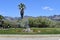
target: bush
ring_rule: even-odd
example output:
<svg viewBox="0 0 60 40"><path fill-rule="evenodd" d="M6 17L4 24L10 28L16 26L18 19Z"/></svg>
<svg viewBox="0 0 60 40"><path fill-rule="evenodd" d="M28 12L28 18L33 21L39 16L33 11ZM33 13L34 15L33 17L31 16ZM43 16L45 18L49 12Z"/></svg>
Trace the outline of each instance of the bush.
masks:
<svg viewBox="0 0 60 40"><path fill-rule="evenodd" d="M32 27L44 28L49 27L55 27L56 23L56 22L51 20L51 19L40 17L36 18L35 19L33 18L29 18L29 26Z"/></svg>

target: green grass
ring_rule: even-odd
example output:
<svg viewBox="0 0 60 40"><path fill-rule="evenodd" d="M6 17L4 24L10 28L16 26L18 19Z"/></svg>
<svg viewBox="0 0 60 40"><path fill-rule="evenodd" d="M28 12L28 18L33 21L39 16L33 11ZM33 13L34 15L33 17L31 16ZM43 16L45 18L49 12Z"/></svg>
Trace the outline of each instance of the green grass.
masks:
<svg viewBox="0 0 60 40"><path fill-rule="evenodd" d="M0 32L0 34L28 34L26 35L31 34L60 34L60 28L31 28L32 31L33 29L33 32L24 32L23 31L22 32L23 28L18 28L14 29L10 28L7 30L1 29ZM41 32L38 32L39 31Z"/></svg>
<svg viewBox="0 0 60 40"><path fill-rule="evenodd" d="M37 29L33 28L33 31L34 29L37 33L38 34L60 34L60 28L35 28ZM37 32L39 30L42 32Z"/></svg>

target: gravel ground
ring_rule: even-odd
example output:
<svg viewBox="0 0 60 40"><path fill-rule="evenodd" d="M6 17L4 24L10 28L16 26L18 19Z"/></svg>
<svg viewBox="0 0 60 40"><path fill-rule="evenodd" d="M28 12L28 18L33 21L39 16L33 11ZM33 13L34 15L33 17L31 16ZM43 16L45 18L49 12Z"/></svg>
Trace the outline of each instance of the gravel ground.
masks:
<svg viewBox="0 0 60 40"><path fill-rule="evenodd" d="M60 35L0 35L0 40L60 40Z"/></svg>

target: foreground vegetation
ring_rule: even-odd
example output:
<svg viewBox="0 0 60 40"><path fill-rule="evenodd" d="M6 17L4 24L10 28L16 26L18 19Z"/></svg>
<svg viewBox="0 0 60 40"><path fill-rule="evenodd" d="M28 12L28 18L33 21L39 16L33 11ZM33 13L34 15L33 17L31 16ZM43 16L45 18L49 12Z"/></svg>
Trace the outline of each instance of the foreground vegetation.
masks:
<svg viewBox="0 0 60 40"><path fill-rule="evenodd" d="M33 18L28 18L28 22L30 22L28 24L32 31L33 32L24 32L23 30L25 27L26 26L22 27L24 26L20 26L26 24L23 22L27 19L23 19L23 21L18 20L14 22L10 22L9 20L4 20L3 21L4 17L0 15L0 34L60 34L60 21L56 22L58 21L54 21L50 19L45 17L46 18L41 17ZM14 29L13 30L13 28L14 28Z"/></svg>
<svg viewBox="0 0 60 40"><path fill-rule="evenodd" d="M25 21L27 19L28 20L28 24L30 28L34 27L35 28L60 28L60 21L55 21L50 19L46 17L35 17L37 18L30 17L28 18L23 18L23 21L19 20L11 20L5 19L1 14L0 16L0 27L7 28L21 28L22 26L20 25L25 25L26 24Z"/></svg>
<svg viewBox="0 0 60 40"><path fill-rule="evenodd" d="M9 29L2 29L0 30L0 34L60 34L60 28L32 28L30 29L34 31L32 32L25 32L21 31L25 28L13 28L15 29L11 28Z"/></svg>

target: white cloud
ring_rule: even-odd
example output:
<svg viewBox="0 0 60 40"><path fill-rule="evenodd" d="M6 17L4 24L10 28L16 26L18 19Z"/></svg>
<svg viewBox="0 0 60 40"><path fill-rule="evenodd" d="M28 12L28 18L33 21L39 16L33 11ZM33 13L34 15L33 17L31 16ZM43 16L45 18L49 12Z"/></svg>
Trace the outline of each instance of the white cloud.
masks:
<svg viewBox="0 0 60 40"><path fill-rule="evenodd" d="M53 8L46 6L41 8L44 10L48 10L50 11L55 10Z"/></svg>

